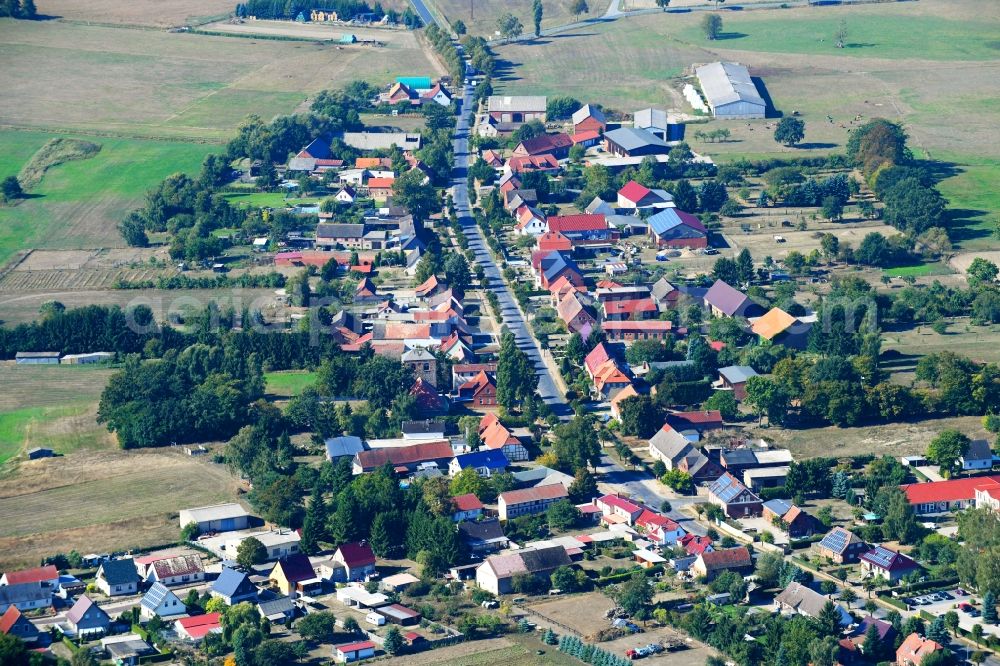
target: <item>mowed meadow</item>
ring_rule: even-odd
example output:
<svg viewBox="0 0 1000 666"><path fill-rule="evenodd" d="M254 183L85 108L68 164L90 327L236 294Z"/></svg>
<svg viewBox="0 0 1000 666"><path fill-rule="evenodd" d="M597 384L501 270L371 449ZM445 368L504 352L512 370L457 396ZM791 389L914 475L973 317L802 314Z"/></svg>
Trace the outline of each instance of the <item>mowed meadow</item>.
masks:
<svg viewBox="0 0 1000 666"><path fill-rule="evenodd" d="M499 51L512 73L495 86L504 93L567 95L629 113L648 104L691 112L679 92L695 64L731 59L748 65L753 75L761 78L775 108L786 115L796 111L807 122L804 145L790 149L773 141L773 120L726 122L705 120L707 127L689 126L689 131L727 127L733 136L727 143L704 143L687 136L694 149L722 161L739 158L793 157L842 151L856 118L884 117L903 122L917 157L941 162L947 173L939 188L950 201L957 244L964 250L980 250L994 243L990 233L1000 214L999 182L1000 120L1000 13L986 12L977 0L922 0L918 2L721 12L724 23L720 40L708 41L699 28L704 12L647 14L589 26L540 40L501 47ZM835 36L842 22L846 31L845 48L837 48Z"/></svg>

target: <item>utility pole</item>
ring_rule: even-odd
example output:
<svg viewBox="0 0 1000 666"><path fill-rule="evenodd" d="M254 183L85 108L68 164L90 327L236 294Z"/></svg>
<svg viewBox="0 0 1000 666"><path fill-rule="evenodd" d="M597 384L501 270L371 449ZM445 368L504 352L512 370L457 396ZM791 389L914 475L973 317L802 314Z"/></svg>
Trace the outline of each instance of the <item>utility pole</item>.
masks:
<svg viewBox="0 0 1000 666"><path fill-rule="evenodd" d="M474 0L469 0L470 2L470 23L474 21Z"/></svg>

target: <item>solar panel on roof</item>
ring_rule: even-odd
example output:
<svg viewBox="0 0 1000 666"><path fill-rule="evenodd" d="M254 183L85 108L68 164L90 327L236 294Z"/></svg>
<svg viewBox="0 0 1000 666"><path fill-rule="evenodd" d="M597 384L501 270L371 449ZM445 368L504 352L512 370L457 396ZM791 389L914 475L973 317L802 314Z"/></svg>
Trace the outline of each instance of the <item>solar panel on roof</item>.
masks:
<svg viewBox="0 0 1000 666"><path fill-rule="evenodd" d="M848 537L846 532L842 530L834 530L827 534L821 542L823 546L835 552L842 552L846 546Z"/></svg>
<svg viewBox="0 0 1000 666"><path fill-rule="evenodd" d="M875 565L880 567L887 568L891 565L896 555L896 554L880 546L878 546L865 555L865 559Z"/></svg>

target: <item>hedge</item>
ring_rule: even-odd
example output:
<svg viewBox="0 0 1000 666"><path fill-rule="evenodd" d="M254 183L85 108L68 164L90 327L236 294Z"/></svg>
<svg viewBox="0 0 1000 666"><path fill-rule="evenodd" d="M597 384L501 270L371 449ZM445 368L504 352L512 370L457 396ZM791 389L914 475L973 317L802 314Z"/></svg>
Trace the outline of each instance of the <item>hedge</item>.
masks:
<svg viewBox="0 0 1000 666"><path fill-rule="evenodd" d="M623 573L610 575L602 578L598 578L594 583L597 587L601 587L626 581L631 578L635 571L642 571L648 577L652 576L659 573L662 573L664 569L662 564L658 564L648 569L635 569Z"/></svg>

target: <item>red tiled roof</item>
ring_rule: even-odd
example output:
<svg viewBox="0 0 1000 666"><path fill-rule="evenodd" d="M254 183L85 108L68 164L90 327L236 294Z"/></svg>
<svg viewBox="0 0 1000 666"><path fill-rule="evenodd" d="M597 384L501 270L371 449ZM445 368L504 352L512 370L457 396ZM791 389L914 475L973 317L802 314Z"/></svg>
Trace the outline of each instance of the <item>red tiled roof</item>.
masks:
<svg viewBox="0 0 1000 666"><path fill-rule="evenodd" d="M456 364L452 367L453 373L463 374L482 371L491 372L495 372L497 368L497 363L477 363L475 364Z"/></svg>
<svg viewBox="0 0 1000 666"><path fill-rule="evenodd" d="M656 311L658 308L651 298L645 298L610 301L604 302L604 308L607 315L618 314L630 314L652 312Z"/></svg>
<svg viewBox="0 0 1000 666"><path fill-rule="evenodd" d="M598 498L598 501L612 507L621 509L629 514L640 512L643 510L640 506L616 495L611 494L607 494Z"/></svg>
<svg viewBox="0 0 1000 666"><path fill-rule="evenodd" d="M358 651L366 649L375 649L375 644L370 641L359 641L357 642L336 646L335 649L343 653Z"/></svg>
<svg viewBox="0 0 1000 666"><path fill-rule="evenodd" d="M58 579L59 574L57 568L53 565L47 565L45 566L15 571L6 572L7 584L11 585L25 583L41 582L49 580Z"/></svg>
<svg viewBox="0 0 1000 666"><path fill-rule="evenodd" d="M507 165L513 173L522 173L527 171L540 170L559 170L559 165L558 161L552 154L545 154L543 155L536 155L512 157L508 162Z"/></svg>
<svg viewBox="0 0 1000 666"><path fill-rule="evenodd" d="M672 330L672 322L668 321L651 320L645 321L606 321L601 323L601 329L605 331L627 331L631 330L640 331L668 331Z"/></svg>
<svg viewBox="0 0 1000 666"><path fill-rule="evenodd" d="M631 180L617 192L619 195L636 204L652 191L635 181Z"/></svg>
<svg viewBox="0 0 1000 666"><path fill-rule="evenodd" d="M585 366L591 374L595 373L600 366L610 358L607 348L604 343L600 343L586 355L584 360Z"/></svg>
<svg viewBox="0 0 1000 666"><path fill-rule="evenodd" d="M733 548L703 552L701 556L707 570L723 568L736 567L749 565L752 561L750 554L745 546L742 546Z"/></svg>
<svg viewBox="0 0 1000 666"><path fill-rule="evenodd" d="M351 543L342 544L338 549L341 555L341 558L348 567L353 567L366 566L375 564L376 558L370 545L366 543L351 542Z"/></svg>
<svg viewBox="0 0 1000 666"><path fill-rule="evenodd" d="M476 495L472 493L461 495L452 498L457 511L469 511L480 510L484 508L483 504Z"/></svg>
<svg viewBox="0 0 1000 666"><path fill-rule="evenodd" d="M684 421L693 424L720 423L723 421L720 410L703 410L705 411L682 412L674 413L670 414L668 418Z"/></svg>
<svg viewBox="0 0 1000 666"><path fill-rule="evenodd" d="M370 178L367 183L367 186L369 189L374 188L392 188L395 178L375 177L377 178Z"/></svg>
<svg viewBox="0 0 1000 666"><path fill-rule="evenodd" d="M574 215L554 216L548 219L548 226L550 231L566 232L603 230L608 228L607 222L604 214L578 214Z"/></svg>
<svg viewBox="0 0 1000 666"><path fill-rule="evenodd" d="M1000 474L990 476L974 477L933 482L906 484L901 486L910 504L916 505L940 502L950 502L964 500L968 501L974 499L976 487L991 487L1000 486Z"/></svg>
<svg viewBox="0 0 1000 666"><path fill-rule="evenodd" d="M6 612L0 618L0 634L8 634L11 629L22 615L20 611L16 606L12 604L8 608Z"/></svg>
<svg viewBox="0 0 1000 666"><path fill-rule="evenodd" d="M443 459L453 457L454 453L448 441L434 441L432 442L424 442L410 446L385 448L362 451L356 454L357 461L365 469L377 468L388 462L395 466L411 464L426 461Z"/></svg>
<svg viewBox="0 0 1000 666"><path fill-rule="evenodd" d="M583 143L582 142L595 140L600 137L600 133L595 130L583 130L585 131L577 132L570 137L573 144Z"/></svg>
<svg viewBox="0 0 1000 666"><path fill-rule="evenodd" d="M499 495L508 506L518 504L535 501L564 498L568 496L566 488L560 483L556 483L547 485L505 492Z"/></svg>
<svg viewBox="0 0 1000 666"><path fill-rule="evenodd" d="M549 153L554 149L567 148L572 145L572 141L569 136L563 133L551 135L545 134L523 140L514 150L524 152L529 155L538 155Z"/></svg>

